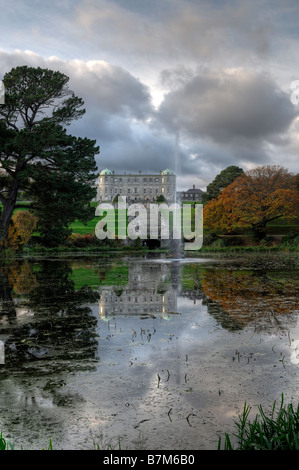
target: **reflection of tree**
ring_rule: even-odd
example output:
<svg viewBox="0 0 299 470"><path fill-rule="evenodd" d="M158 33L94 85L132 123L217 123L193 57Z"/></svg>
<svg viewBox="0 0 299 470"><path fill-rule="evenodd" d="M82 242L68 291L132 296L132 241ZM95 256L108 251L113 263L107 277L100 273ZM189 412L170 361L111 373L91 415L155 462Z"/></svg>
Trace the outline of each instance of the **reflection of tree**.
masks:
<svg viewBox="0 0 299 470"><path fill-rule="evenodd" d="M31 264L27 261L17 261L8 267L8 279L9 283L13 290L17 294L27 294L35 288L37 284L35 275L32 269Z"/></svg>
<svg viewBox="0 0 299 470"><path fill-rule="evenodd" d="M11 319L16 317L16 311L14 302L12 298L12 289L9 283L8 278L6 273L0 271L0 298L1 304L0 302L1 310L1 317L6 316L11 322Z"/></svg>
<svg viewBox="0 0 299 470"><path fill-rule="evenodd" d="M29 293L36 285L36 279L29 261L24 261L16 260L12 263L4 264L0 266L0 299L2 302L1 315L6 315L10 322L16 316L16 306L13 298L14 294L20 295Z"/></svg>
<svg viewBox="0 0 299 470"><path fill-rule="evenodd" d="M56 440L67 432L63 418L63 412L49 417L48 408L41 404L46 400L56 407L75 406L82 400L79 394L68 390L64 387L68 380L68 373L85 370L92 370L95 365L97 348L96 333L97 318L92 313L91 304L98 304L99 294L86 287L76 290L70 276L72 272L67 261L45 261L35 264L19 261L19 263L0 267L0 309L2 300L9 305L14 314L8 323L7 316L0 315L1 333L6 338L5 347L5 364L0 368L2 405L1 410L10 409L9 413L2 413L2 426L20 434L25 428L38 429L46 423L51 427L54 422ZM19 317L20 303L23 315ZM30 290L29 279L32 283Z"/></svg>
<svg viewBox="0 0 299 470"><path fill-rule="evenodd" d="M220 270L209 269L202 272L202 288L205 295L209 300L207 302L210 314L212 310L211 302L219 306L223 312L228 315L233 322L235 327L243 327L252 322L257 329L282 329L285 321L292 321L292 315L298 307L298 283L281 275L275 278L271 277L266 272L258 271ZM215 313L219 318L219 309L216 309Z"/></svg>
<svg viewBox="0 0 299 470"><path fill-rule="evenodd" d="M83 360L95 358L97 346L95 335L95 328L97 320L88 304L96 303L99 297L98 293L87 287L75 290L74 283L69 277L72 271L67 261L42 261L34 276L28 267L29 263L20 264L19 277L22 285L26 283L21 274L25 277L34 277L35 281L32 290L27 289L26 304L26 310L34 313L27 323L14 325L14 328L6 328L4 332L10 336L6 344L6 366L10 368L14 365L20 366L20 363L32 363L37 360L44 360L52 371L61 367L60 361L69 360L69 367L72 368L72 359ZM6 295L11 280L16 278L8 274L6 284L2 285L2 298ZM10 289L11 303L15 303Z"/></svg>

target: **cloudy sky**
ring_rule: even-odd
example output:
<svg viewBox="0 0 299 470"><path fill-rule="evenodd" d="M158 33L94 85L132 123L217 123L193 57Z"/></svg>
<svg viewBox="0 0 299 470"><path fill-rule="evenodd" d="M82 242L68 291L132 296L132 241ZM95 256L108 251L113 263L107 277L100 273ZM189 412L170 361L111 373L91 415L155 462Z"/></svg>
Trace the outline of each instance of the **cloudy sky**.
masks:
<svg viewBox="0 0 299 470"><path fill-rule="evenodd" d="M13 67L20 65L39 66L61 71L70 77L70 87L76 94L84 99L86 112L84 117L71 126L70 133L95 139L100 147L100 154L97 159L99 169L108 167L112 170L132 172L140 170L147 173L170 168L178 174L178 189L187 189L193 184L204 189L220 171L230 165L239 165L245 170L258 165L277 164L297 173L299 149L299 107L290 88L292 82L299 79L298 57L299 51L299 0L254 0L250 1L238 0L35 0L0 0L0 78Z"/></svg>

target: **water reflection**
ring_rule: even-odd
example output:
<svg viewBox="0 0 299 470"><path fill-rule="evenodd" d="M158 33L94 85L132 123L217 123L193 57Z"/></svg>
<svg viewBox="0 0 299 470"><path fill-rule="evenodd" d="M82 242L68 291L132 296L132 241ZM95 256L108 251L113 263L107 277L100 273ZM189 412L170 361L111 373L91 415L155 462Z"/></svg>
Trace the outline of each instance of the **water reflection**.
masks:
<svg viewBox="0 0 299 470"><path fill-rule="evenodd" d="M106 320L117 315L129 315L133 314L154 316L156 314L165 314L177 311L177 295L176 284L177 278L174 273L175 269L173 266L170 270L167 265L150 264L129 262L129 273L127 285L122 287L118 286L106 286L100 288L99 315L102 320Z"/></svg>
<svg viewBox="0 0 299 470"><path fill-rule="evenodd" d="M110 438L121 436L124 447L133 448L140 445L153 449L166 448L178 449L215 448L217 444L217 431L250 397L257 401L279 399L281 392L295 393L298 388L298 365L291 361L292 341L299 339L298 310L299 277L298 265L287 266L284 261L255 258L198 262L191 260L164 262L156 259L128 258L18 260L0 266L0 338L5 344L5 364L0 366L0 429L9 429L24 447L42 448L50 436L55 438L56 448L75 448L92 433L103 433Z"/></svg>
<svg viewBox="0 0 299 470"><path fill-rule="evenodd" d="M70 277L72 270L68 261L50 261L46 260L36 264L25 261L16 261L12 264L2 266L0 277L1 315L1 335L7 338L5 342L5 369L18 368L22 364L33 365L35 360L43 359L51 370L60 367L58 361L72 358L95 359L96 349L95 333L96 321L89 304L98 301L99 293L86 286L76 290L74 281Z"/></svg>
<svg viewBox="0 0 299 470"><path fill-rule="evenodd" d="M287 272L267 272L262 270L252 271L247 271L220 269L211 269L202 273L202 286L209 312L215 316L215 307L219 307L218 319L220 319L219 313L224 313L220 321L223 327L236 329L240 329L249 325L257 331L262 331L270 333L283 331L296 325L299 305L298 306L299 283L296 274L291 278Z"/></svg>

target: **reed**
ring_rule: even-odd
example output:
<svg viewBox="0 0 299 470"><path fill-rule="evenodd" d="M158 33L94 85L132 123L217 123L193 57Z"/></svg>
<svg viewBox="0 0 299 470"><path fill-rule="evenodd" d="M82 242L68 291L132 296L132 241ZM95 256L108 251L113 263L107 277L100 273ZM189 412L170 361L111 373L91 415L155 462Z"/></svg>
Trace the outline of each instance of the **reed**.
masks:
<svg viewBox="0 0 299 470"><path fill-rule="evenodd" d="M221 449L221 438L219 438L218 445L218 450L295 450L299 450L299 403L295 411L292 404L284 405L284 398L282 393L281 404L277 410L275 400L270 415L266 415L261 405L258 407L259 412L251 423L249 416L251 409L245 402L243 412L235 423L237 431L231 435L237 440L237 444L234 446L230 437L226 432L224 440L224 448Z"/></svg>

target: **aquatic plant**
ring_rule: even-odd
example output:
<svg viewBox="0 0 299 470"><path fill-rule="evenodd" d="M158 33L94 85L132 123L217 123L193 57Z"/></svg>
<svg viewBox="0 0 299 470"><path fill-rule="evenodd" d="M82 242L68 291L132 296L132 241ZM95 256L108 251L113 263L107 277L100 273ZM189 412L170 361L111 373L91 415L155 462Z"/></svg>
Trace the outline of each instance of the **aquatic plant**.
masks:
<svg viewBox="0 0 299 470"><path fill-rule="evenodd" d="M14 450L14 448L11 442L7 440L3 437L2 431L1 430L0 437L0 450Z"/></svg>
<svg viewBox="0 0 299 470"><path fill-rule="evenodd" d="M234 421L238 431L232 434L237 440L237 444L235 448L228 433L225 434L224 445L224 450L299 450L299 403L295 411L292 404L283 405L284 398L282 393L281 405L276 411L276 401L274 402L270 416L267 416L261 405L258 407L259 411L253 421L249 421L249 416L251 409L245 402L243 412L239 417L239 421ZM221 436L218 442L218 450L221 450Z"/></svg>

